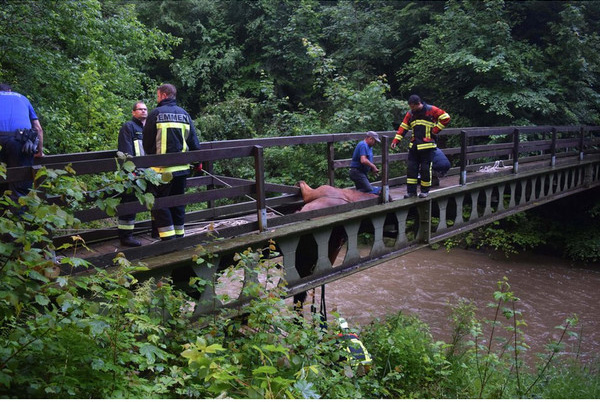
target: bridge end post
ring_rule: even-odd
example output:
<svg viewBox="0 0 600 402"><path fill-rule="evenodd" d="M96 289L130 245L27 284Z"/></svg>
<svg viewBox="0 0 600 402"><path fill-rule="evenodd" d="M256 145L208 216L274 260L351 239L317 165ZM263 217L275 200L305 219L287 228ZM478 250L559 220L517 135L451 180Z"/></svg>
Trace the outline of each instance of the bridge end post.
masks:
<svg viewBox="0 0 600 402"><path fill-rule="evenodd" d="M262 146L254 145L255 170L256 190L257 216L258 224L260 232L267 230L266 203L264 169L264 152Z"/></svg>
<svg viewBox="0 0 600 402"><path fill-rule="evenodd" d="M334 165L335 157L334 142L328 142L327 145L327 156L328 176L329 184L330 186L334 186L335 176L335 169Z"/></svg>
<svg viewBox="0 0 600 402"><path fill-rule="evenodd" d="M385 136L382 136L381 146L382 156L381 182L382 186L381 194L383 203L389 202L389 184L388 180L389 172L389 137Z"/></svg>
<svg viewBox="0 0 600 402"><path fill-rule="evenodd" d="M513 132L513 174L518 174L519 166L519 159L520 137L520 133L519 129L515 129Z"/></svg>
<svg viewBox="0 0 600 402"><path fill-rule="evenodd" d="M555 127L552 128L551 157L551 167L554 167L556 164L556 147L557 135L557 131Z"/></svg>
<svg viewBox="0 0 600 402"><path fill-rule="evenodd" d="M459 184L463 186L466 185L467 174L466 170L467 162L467 151L468 133L463 129L460 134L461 142L460 165L460 179Z"/></svg>
<svg viewBox="0 0 600 402"><path fill-rule="evenodd" d="M585 130L583 126L580 128L579 137L579 161L583 161L584 157L584 144Z"/></svg>

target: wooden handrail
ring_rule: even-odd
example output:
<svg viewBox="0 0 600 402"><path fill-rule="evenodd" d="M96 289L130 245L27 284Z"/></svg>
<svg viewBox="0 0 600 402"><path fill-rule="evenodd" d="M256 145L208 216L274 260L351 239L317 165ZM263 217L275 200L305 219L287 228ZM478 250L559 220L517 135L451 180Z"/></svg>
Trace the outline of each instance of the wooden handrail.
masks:
<svg viewBox="0 0 600 402"><path fill-rule="evenodd" d="M7 168L7 178L0 178L0 184L28 180L42 167L53 169L62 169L69 164L80 175L115 171L126 161L131 161L139 168L188 164L202 162L206 170L213 176L212 162L231 159L254 158L255 176L254 180L228 178L231 187L223 188L223 183L210 177L192 177L188 179L188 187L206 186L208 190L157 200L154 208L201 202L207 202L211 208L215 200L255 194L260 231L266 229L267 225L265 210L268 200L265 193L272 192L287 194L300 200L298 187L264 183L264 149L274 147L323 144L326 148L329 184L334 185L335 170L346 168L350 165L350 159L335 159L334 143L363 140L365 133L336 133L281 137L266 137L201 143L202 150L174 154L152 155L122 159L117 158L115 150L49 156L35 161L36 165L32 167ZM503 157L512 161L514 174L518 173L520 158L537 152L540 159L548 159L548 167L555 166L557 157L569 156L576 150L582 160L587 152L599 152L597 148L600 143L600 126L522 126L516 127L486 127L448 128L438 135L441 139L460 135L461 147L445 149L447 156L458 157L461 185L466 184L466 171L471 161ZM394 135L395 131L381 131L382 142L374 161L382 167L382 186L398 182L397 178L389 178L389 164L407 160L407 152L389 152L389 144ZM77 217L85 222L106 218L106 214L95 207L75 213ZM137 202L123 203L116 209L120 214L144 211L145 207ZM483 136L506 137L503 142L482 145L474 143L475 139ZM533 137L529 142L520 138L529 136ZM60 203L58 199L48 201Z"/></svg>

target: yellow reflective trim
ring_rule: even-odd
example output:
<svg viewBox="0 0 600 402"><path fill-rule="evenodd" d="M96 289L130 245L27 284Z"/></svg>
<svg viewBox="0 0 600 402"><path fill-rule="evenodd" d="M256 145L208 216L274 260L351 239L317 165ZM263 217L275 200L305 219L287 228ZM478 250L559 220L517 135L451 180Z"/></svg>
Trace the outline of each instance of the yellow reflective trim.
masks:
<svg viewBox="0 0 600 402"><path fill-rule="evenodd" d="M435 143L431 142L433 143L428 143L418 144L417 147L418 150L426 149L435 148L437 147Z"/></svg>
<svg viewBox="0 0 600 402"><path fill-rule="evenodd" d="M152 167L152 169L159 173L172 172L176 172L180 171L189 170L190 169L190 165L175 165L177 166L163 167Z"/></svg>
<svg viewBox="0 0 600 402"><path fill-rule="evenodd" d="M414 178L407 178L407 184L416 184L418 183L418 179Z"/></svg>
<svg viewBox="0 0 600 402"><path fill-rule="evenodd" d="M441 120L449 119L450 117L448 113L446 113L442 114L439 118L438 116L438 119Z"/></svg>
<svg viewBox="0 0 600 402"><path fill-rule="evenodd" d="M182 141L183 147L182 152L187 152L188 150L188 146L186 140L187 135L186 133L186 129L184 126L181 131L182 137ZM188 130L189 132L189 126L187 126Z"/></svg>
<svg viewBox="0 0 600 402"><path fill-rule="evenodd" d="M406 130L410 130L410 126L403 122L402 122L400 127Z"/></svg>
<svg viewBox="0 0 600 402"><path fill-rule="evenodd" d="M160 133L160 137L157 140L157 151L161 154L165 154L167 150L167 139L168 129L180 129L183 137L183 143L186 144L185 139L185 133L190 130L190 125L178 122L162 122L156 124L157 132ZM185 144L182 148L185 150L186 146Z"/></svg>
<svg viewBox="0 0 600 402"><path fill-rule="evenodd" d="M171 231L163 232L159 232L159 237L162 238L175 236L175 231L173 230Z"/></svg>
<svg viewBox="0 0 600 402"><path fill-rule="evenodd" d="M417 125L423 125L427 127L434 127L435 124L432 122L425 120L415 120L411 122L411 127L415 127Z"/></svg>
<svg viewBox="0 0 600 402"><path fill-rule="evenodd" d="M134 228L134 224L119 224L118 227L118 229L123 230L133 230Z"/></svg>
<svg viewBox="0 0 600 402"><path fill-rule="evenodd" d="M171 226L161 227L158 228L159 235L161 238L175 236L175 230L173 225L169 225Z"/></svg>
<svg viewBox="0 0 600 402"><path fill-rule="evenodd" d="M134 140L133 144L134 146L134 150L135 156L144 156L145 154L142 143L142 140Z"/></svg>

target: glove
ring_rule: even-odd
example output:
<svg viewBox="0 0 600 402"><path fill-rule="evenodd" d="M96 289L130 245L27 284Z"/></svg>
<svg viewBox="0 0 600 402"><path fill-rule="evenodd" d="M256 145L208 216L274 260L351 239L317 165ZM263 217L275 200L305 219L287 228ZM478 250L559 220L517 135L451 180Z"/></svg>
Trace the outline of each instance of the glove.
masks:
<svg viewBox="0 0 600 402"><path fill-rule="evenodd" d="M37 147L31 140L27 140L23 145L21 152L25 155L32 155L36 153L36 149Z"/></svg>
<svg viewBox="0 0 600 402"><path fill-rule="evenodd" d="M394 139L391 144L394 148L399 142L399 140L395 138Z"/></svg>
<svg viewBox="0 0 600 402"><path fill-rule="evenodd" d="M203 167L202 162L197 162L199 163L195 163L191 164L192 170L192 175L198 175L202 174L203 170Z"/></svg>

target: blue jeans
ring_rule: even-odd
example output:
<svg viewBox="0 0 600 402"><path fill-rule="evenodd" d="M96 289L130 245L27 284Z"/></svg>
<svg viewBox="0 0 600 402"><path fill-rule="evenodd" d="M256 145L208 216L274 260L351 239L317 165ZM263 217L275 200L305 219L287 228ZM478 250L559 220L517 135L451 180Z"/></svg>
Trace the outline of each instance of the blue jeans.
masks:
<svg viewBox="0 0 600 402"><path fill-rule="evenodd" d="M358 168L350 168L349 175L351 179L354 183L357 190L362 192L369 193L378 194L381 188L372 186L369 181L366 173L361 172Z"/></svg>

